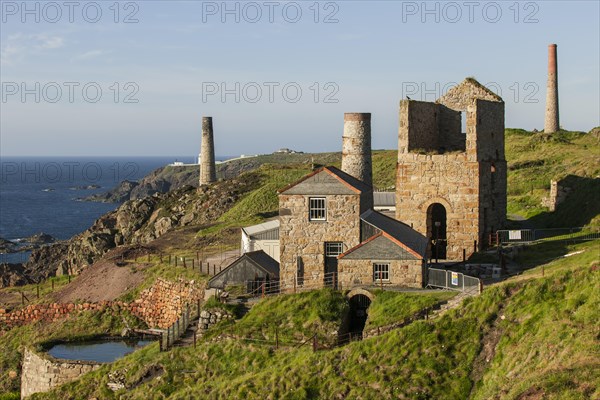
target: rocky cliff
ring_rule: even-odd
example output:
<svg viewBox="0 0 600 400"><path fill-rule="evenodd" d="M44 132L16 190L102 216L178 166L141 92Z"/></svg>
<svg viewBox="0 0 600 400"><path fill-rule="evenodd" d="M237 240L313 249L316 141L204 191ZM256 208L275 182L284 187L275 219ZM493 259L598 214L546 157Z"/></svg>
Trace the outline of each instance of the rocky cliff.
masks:
<svg viewBox="0 0 600 400"><path fill-rule="evenodd" d="M170 231L181 227L193 225L201 226L216 220L231 207L242 196L260 185L260 173L250 173L238 178L219 182L214 185L198 189L191 186L186 186L164 193L156 193L151 196L127 201L114 211L107 214L96 220L92 227L68 240L55 243L33 251L30 259L25 265L25 275L35 281L41 280L53 275L76 274L99 258L109 250L119 245L134 244L146 244Z"/></svg>

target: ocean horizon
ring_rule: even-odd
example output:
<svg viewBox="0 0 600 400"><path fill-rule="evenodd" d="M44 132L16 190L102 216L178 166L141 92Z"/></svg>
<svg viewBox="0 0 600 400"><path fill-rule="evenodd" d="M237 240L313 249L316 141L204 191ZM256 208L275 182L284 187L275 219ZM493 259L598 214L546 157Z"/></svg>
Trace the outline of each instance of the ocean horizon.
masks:
<svg viewBox="0 0 600 400"><path fill-rule="evenodd" d="M92 195L105 192L113 188L124 180L139 180L154 170L176 161L187 162L194 162L190 156L178 157L168 156L146 157L99 156L87 157L62 157L2 156L0 162L0 238L16 241L41 232L48 234L59 240L65 240L86 230L101 216L117 208L120 204L83 201L79 199ZM0 262L26 262L30 252L0 254ZM222 161L233 157L218 156L217 160Z"/></svg>

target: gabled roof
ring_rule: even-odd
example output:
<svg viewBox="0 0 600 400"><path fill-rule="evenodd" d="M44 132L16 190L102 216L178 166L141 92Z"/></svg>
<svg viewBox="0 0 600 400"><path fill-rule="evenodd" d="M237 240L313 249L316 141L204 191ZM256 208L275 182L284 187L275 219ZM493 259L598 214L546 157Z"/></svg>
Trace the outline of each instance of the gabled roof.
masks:
<svg viewBox="0 0 600 400"><path fill-rule="evenodd" d="M446 99L459 98L464 98L468 97L471 101L475 99L487 100L488 101L503 102L503 99L491 90L480 83L475 79L471 77L467 77L459 84L448 90L445 95L441 96L436 102L437 103L446 104Z"/></svg>
<svg viewBox="0 0 600 400"><path fill-rule="evenodd" d="M246 259L250 261L253 265L264 272L269 274L274 277L278 278L279 276L280 267L278 262L268 255L262 250L257 251L249 252L243 254L238 258L217 274L212 277L209 281L209 285L215 280L217 280L220 276L225 274L228 271L236 266L241 260Z"/></svg>
<svg viewBox="0 0 600 400"><path fill-rule="evenodd" d="M249 236L251 236L266 232L273 230L278 229L280 225L279 219L273 219L263 223L255 225L241 228Z"/></svg>
<svg viewBox="0 0 600 400"><path fill-rule="evenodd" d="M280 266L278 262L267 254L262 250L250 252L241 255L247 257L260 268L264 269L267 272L274 276L279 276Z"/></svg>
<svg viewBox="0 0 600 400"><path fill-rule="evenodd" d="M358 194L372 190L372 188L361 181L333 166L326 166L328 167L323 167L316 170L297 181L278 191L279 194L282 194L310 179L320 174L324 173L334 178L353 192Z"/></svg>
<svg viewBox="0 0 600 400"><path fill-rule="evenodd" d="M388 234L383 232L379 232L348 251L338 256L339 259L370 260L422 260L423 257L400 243Z"/></svg>
<svg viewBox="0 0 600 400"><path fill-rule="evenodd" d="M426 237L409 226L374 210L370 209L365 212L361 215L361 220L371 225L379 230L385 236L391 239L410 253L420 258L425 257L428 244L428 240ZM370 239L367 239L364 243Z"/></svg>

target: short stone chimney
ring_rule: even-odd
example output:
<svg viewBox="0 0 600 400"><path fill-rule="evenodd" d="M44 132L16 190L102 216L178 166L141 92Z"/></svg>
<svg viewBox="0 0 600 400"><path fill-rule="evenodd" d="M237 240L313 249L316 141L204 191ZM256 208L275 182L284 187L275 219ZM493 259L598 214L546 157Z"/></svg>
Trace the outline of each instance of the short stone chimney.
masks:
<svg viewBox="0 0 600 400"><path fill-rule="evenodd" d="M216 182L216 169L215 162L214 143L213 130L212 117L202 117L202 129L200 169L200 175L199 182L200 186Z"/></svg>
<svg viewBox="0 0 600 400"><path fill-rule="evenodd" d="M557 44L550 44L548 47L548 76L547 85L546 106L544 130L545 133L550 133L559 131L560 127L559 122L558 86L557 59Z"/></svg>
<svg viewBox="0 0 600 400"><path fill-rule="evenodd" d="M372 168L371 145L371 113L344 113L344 124L342 154L342 164L341 169L348 174L360 180L369 186L372 186Z"/></svg>

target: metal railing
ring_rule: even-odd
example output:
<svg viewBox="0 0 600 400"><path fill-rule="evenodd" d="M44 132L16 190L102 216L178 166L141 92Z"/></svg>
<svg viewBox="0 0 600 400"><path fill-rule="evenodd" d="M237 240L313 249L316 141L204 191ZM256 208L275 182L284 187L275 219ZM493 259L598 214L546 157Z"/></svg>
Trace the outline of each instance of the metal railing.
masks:
<svg viewBox="0 0 600 400"><path fill-rule="evenodd" d="M192 307L188 304L186 304L181 315L172 325L167 328L167 330L162 332L160 340L160 350L163 351L169 350L186 332L191 324L192 321L199 318L200 310L199 305Z"/></svg>
<svg viewBox="0 0 600 400"><path fill-rule="evenodd" d="M301 278L297 277L286 280L249 280L245 282L246 286L246 294L252 296L261 296L282 294L283 290L287 293L293 293L318 289L327 288L331 288L335 290L342 290L341 282L339 281L340 273L336 272L326 273L315 276Z"/></svg>
<svg viewBox="0 0 600 400"><path fill-rule="evenodd" d="M481 291L481 282L478 278L469 276L459 272L430 268L428 270L428 282L426 286L442 288L459 291L469 294L479 294Z"/></svg>
<svg viewBox="0 0 600 400"><path fill-rule="evenodd" d="M497 231L495 241L499 244L524 243L547 241L569 241L573 242L600 239L600 227L593 227L589 228L581 227L572 227L568 228L531 229L515 230L501 230Z"/></svg>

